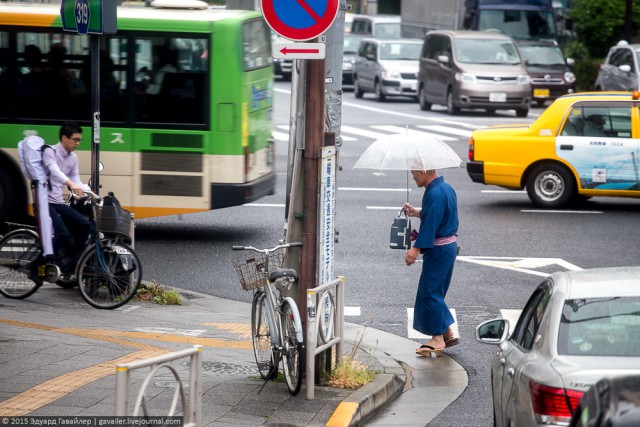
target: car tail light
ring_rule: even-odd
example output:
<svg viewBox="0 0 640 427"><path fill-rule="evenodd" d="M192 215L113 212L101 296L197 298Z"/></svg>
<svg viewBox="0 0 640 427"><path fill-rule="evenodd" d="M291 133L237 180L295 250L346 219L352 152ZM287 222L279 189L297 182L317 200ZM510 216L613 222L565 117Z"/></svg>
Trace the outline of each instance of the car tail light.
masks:
<svg viewBox="0 0 640 427"><path fill-rule="evenodd" d="M468 157L470 161L473 161L474 159L474 139L472 138L470 138L469 142L468 153Z"/></svg>
<svg viewBox="0 0 640 427"><path fill-rule="evenodd" d="M537 422L545 424L567 423L569 422L573 412L578 405L580 399L584 393L578 391L559 388L542 385L531 381L529 385L533 411Z"/></svg>

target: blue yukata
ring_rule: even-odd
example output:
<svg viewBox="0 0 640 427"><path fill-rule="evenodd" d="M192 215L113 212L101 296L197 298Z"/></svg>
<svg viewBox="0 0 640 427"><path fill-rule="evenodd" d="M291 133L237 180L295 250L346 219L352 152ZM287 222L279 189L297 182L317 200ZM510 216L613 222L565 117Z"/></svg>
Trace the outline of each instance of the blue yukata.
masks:
<svg viewBox="0 0 640 427"><path fill-rule="evenodd" d="M423 264L415 303L414 312L413 329L427 335L442 335L454 322L453 316L445 302L445 298L451 281L455 261L457 254L457 245L455 238L459 224L458 217L456 193L450 185L444 181L443 177L438 177L427 186L422 199L422 209L420 215L421 222L418 236L414 243L414 247L420 248L423 258Z"/></svg>

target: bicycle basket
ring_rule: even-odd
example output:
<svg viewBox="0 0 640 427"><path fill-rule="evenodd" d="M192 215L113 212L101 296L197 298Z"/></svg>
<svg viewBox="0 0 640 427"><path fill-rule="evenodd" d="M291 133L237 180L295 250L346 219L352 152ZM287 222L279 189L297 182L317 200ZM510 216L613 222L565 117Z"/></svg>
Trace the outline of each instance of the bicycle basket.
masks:
<svg viewBox="0 0 640 427"><path fill-rule="evenodd" d="M268 273L282 267L283 261L283 254L282 250L278 250L269 254L268 259L268 265L265 267L265 260L263 255L253 252L246 252L239 255L233 260L233 265L241 284L242 290L249 291L261 286L265 286L268 275Z"/></svg>
<svg viewBox="0 0 640 427"><path fill-rule="evenodd" d="M118 206L104 206L98 207L96 223L97 223L98 230L104 233L117 233L126 236L130 236L131 226L131 217L130 212Z"/></svg>

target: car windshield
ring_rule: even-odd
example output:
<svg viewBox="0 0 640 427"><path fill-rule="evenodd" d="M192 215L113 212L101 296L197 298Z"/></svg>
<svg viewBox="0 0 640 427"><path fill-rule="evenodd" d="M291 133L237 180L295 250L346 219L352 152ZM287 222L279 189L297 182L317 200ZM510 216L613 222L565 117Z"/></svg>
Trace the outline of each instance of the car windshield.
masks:
<svg viewBox="0 0 640 427"><path fill-rule="evenodd" d="M401 28L399 22L392 23L375 23L375 37L381 39L399 39L401 36Z"/></svg>
<svg viewBox="0 0 640 427"><path fill-rule="evenodd" d="M419 59L422 47L420 43L395 43L391 42L382 44L380 50L380 60L410 60L414 61Z"/></svg>
<svg viewBox="0 0 640 427"><path fill-rule="evenodd" d="M483 39L458 39L454 41L456 59L462 63L485 64L519 64L521 61L516 49L515 45L511 40Z"/></svg>
<svg viewBox="0 0 640 427"><path fill-rule="evenodd" d="M613 297L609 298L598 298L566 300L563 309L558 338L558 353L565 355L588 356L612 356L635 357L640 356L640 297Z"/></svg>
<svg viewBox="0 0 640 427"><path fill-rule="evenodd" d="M360 41L363 37L351 34L344 34L343 50L343 54L350 54L354 55L357 53Z"/></svg>
<svg viewBox="0 0 640 427"><path fill-rule="evenodd" d="M543 39L552 40L556 38L556 30L553 12L543 12L519 10L480 10L478 20L478 30L485 31L497 31L516 39L521 39L538 40Z"/></svg>
<svg viewBox="0 0 640 427"><path fill-rule="evenodd" d="M520 54L528 61L528 65L535 66L545 66L564 65L565 61L562 52L558 47L554 46L528 45L520 45L519 48Z"/></svg>

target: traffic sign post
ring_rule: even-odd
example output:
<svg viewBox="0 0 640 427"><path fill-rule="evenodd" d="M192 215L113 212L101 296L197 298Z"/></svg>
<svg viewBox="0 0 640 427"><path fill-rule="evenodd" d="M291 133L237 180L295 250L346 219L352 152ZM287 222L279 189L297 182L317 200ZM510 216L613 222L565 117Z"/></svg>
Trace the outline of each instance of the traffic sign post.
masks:
<svg viewBox="0 0 640 427"><path fill-rule="evenodd" d="M274 58L287 59L324 59L325 55L326 45L323 43L292 43L294 42L284 43L276 42L272 45L273 55Z"/></svg>
<svg viewBox="0 0 640 427"><path fill-rule="evenodd" d="M285 38L295 41L305 41L313 39L324 33L330 27L337 15L339 8L339 0L261 0L262 11L265 19L268 24L276 33Z"/></svg>
<svg viewBox="0 0 640 427"><path fill-rule="evenodd" d="M62 0L60 14L64 31L75 32L82 35L89 35L91 64L92 134L91 165L91 178L93 189L98 194L100 189L99 174L100 154L99 150L100 138L100 34L115 34L117 30L117 7L116 0Z"/></svg>
<svg viewBox="0 0 640 427"><path fill-rule="evenodd" d="M116 0L62 0L60 13L64 30L81 34L115 34L117 30L116 18L117 12Z"/></svg>

